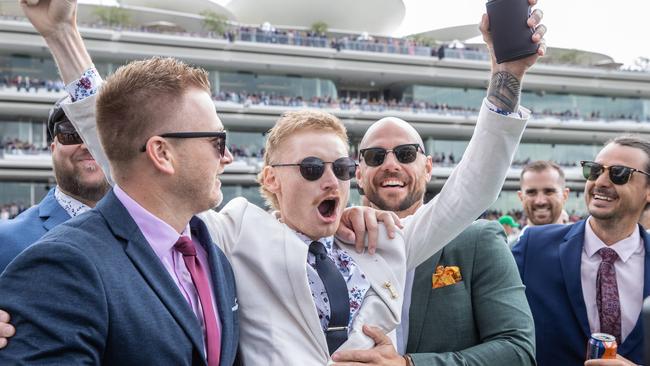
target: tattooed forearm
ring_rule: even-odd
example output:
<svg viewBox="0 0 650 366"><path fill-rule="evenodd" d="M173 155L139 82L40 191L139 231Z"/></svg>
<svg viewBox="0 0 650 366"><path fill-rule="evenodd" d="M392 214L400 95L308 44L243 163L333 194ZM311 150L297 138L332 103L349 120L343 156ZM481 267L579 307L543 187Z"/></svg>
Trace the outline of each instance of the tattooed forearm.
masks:
<svg viewBox="0 0 650 366"><path fill-rule="evenodd" d="M512 74L505 71L494 73L489 86L487 99L499 109L509 112L514 112L518 106L521 89L520 81Z"/></svg>

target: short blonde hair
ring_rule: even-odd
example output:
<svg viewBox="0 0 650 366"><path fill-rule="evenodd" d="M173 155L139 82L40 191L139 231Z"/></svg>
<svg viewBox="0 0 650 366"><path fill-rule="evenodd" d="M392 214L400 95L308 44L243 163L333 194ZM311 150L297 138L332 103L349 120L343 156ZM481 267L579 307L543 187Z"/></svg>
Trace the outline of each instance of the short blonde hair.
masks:
<svg viewBox="0 0 650 366"><path fill-rule="evenodd" d="M289 137L295 133L309 130L316 131L332 132L338 136L344 143L347 149L349 142L346 129L342 122L335 116L327 112L311 110L286 111L276 122L273 128L271 128L267 134L267 138L264 153L264 167L277 163L276 159L278 150ZM279 210L279 203L275 194L266 189L263 183L263 179L264 169L257 175L257 180L260 185L260 193L270 207L276 210Z"/></svg>
<svg viewBox="0 0 650 366"><path fill-rule="evenodd" d="M208 74L204 69L192 67L174 58L155 57L145 60L132 62L119 68L114 74L107 78L99 92L96 103L96 116L98 133L107 157L111 162L128 163L139 155L141 146L153 135L161 132L161 126L165 125L178 106L179 99L190 87L211 92Z"/></svg>

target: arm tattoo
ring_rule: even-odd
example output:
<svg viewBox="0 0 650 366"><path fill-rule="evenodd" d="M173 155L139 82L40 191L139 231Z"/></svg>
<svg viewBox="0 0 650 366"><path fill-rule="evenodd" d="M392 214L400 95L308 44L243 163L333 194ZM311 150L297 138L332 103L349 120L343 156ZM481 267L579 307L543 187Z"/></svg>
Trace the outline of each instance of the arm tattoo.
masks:
<svg viewBox="0 0 650 366"><path fill-rule="evenodd" d="M487 99L499 109L509 112L514 112L518 106L521 89L521 85L518 79L509 72L502 71L494 74L489 85Z"/></svg>

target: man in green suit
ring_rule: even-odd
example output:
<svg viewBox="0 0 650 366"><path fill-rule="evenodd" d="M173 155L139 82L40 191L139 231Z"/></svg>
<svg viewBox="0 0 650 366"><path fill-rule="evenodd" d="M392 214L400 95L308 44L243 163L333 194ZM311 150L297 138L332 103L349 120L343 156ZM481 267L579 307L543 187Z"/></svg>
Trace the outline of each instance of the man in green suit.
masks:
<svg viewBox="0 0 650 366"><path fill-rule="evenodd" d="M535 365L534 323L515 262L506 243L505 233L497 222L479 220L474 223L444 248L407 275L402 322L397 335L397 353L389 338L376 328L367 327L363 330L375 340L377 345L373 350L339 352L332 358L340 365L470 365ZM415 159L416 155L424 152L422 139L414 128L405 121L395 118L385 118L370 126L360 145L360 165L357 171L357 180L366 204L385 210L392 210L405 220L423 204L424 193L432 171L432 159Z"/></svg>

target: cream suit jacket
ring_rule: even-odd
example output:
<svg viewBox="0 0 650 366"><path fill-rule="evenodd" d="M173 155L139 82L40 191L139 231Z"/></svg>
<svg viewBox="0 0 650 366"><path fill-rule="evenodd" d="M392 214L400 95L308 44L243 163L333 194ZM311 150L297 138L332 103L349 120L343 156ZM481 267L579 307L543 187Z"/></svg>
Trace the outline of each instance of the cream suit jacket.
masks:
<svg viewBox="0 0 650 366"><path fill-rule="evenodd" d="M326 340L321 328L307 279L306 262L308 248L291 229L263 210L240 197L228 203L221 212L208 211L199 215L210 229L213 241L220 245L230 260L235 274L240 314L240 350L245 365L324 365L330 362ZM404 227L393 240L388 239L382 226L376 255L359 254L350 246L339 241L335 243L348 251L366 275L371 285L353 322L348 341L339 349L367 349L373 346L372 341L361 332L361 325L366 324L378 326L391 333L400 322L405 273L428 258L456 236L496 200L524 129L528 113L523 109L524 118L507 117L490 111L483 102L474 134L462 159L447 181L439 195L403 222ZM94 123L94 96L78 102L64 105L66 113L82 136L92 154L109 176L108 163L98 140Z"/></svg>

